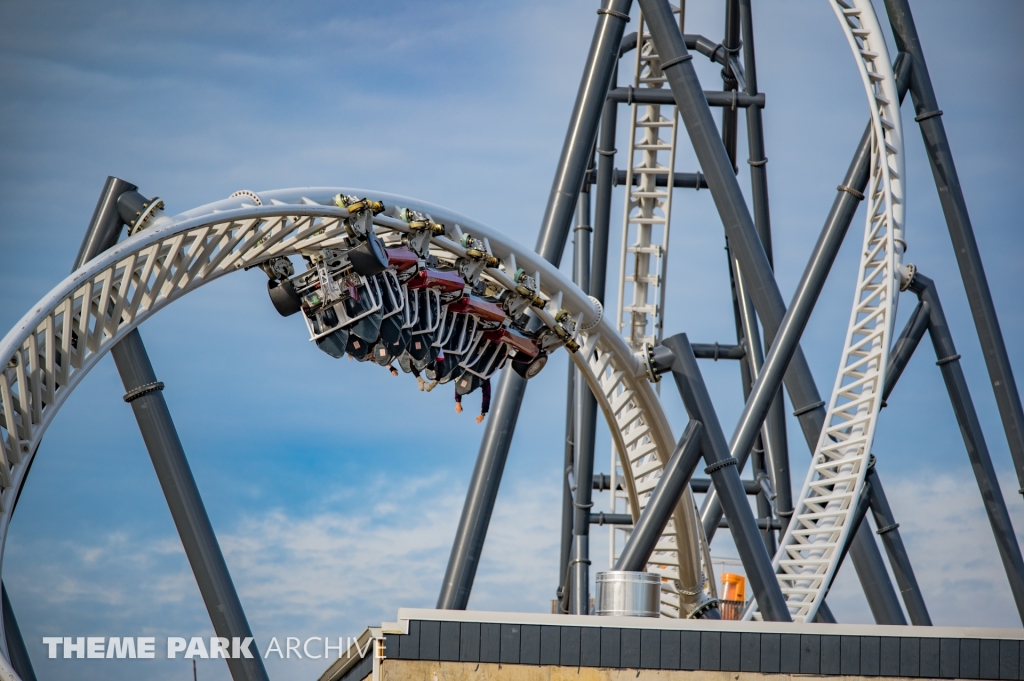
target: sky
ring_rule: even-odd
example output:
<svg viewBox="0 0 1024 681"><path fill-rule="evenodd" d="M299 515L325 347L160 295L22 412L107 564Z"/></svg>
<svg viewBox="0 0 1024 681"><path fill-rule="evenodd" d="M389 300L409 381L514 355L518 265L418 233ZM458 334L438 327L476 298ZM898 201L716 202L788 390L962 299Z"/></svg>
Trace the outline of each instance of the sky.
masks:
<svg viewBox="0 0 1024 681"><path fill-rule="evenodd" d="M597 17L595 0L503 3L55 2L31 3L0 2L0 328L6 330L68 273L105 176L116 175L163 199L172 215L238 191L331 185L366 187L421 198L471 216L533 246ZM266 298L263 273L252 271L217 281L169 307L140 328L260 649L274 637L351 636L395 617L397 608L434 606L483 428L472 419L476 396L459 416L446 389L421 394L410 377L322 354L308 343L301 320L277 316ZM210 624L112 362L105 357L70 398L43 440L11 526L2 573L39 677L186 679L192 672L187 660L47 660L42 636L211 636ZM1024 170L1024 137L1020 125L1024 47L1016 37L1024 8L1011 2L932 2L912 5L1013 366L1024 373L1023 241L1015 202ZM764 113L776 272L784 299L791 296L867 120L864 92L847 44L828 2L778 2L754 4L759 80L768 100ZM900 381L880 421L873 453L936 624L1020 626L941 378L926 341ZM566 359L557 355L528 388L470 603L472 609L545 612L556 588ZM1024 526L1024 507L923 146L909 102L905 107L908 258L937 283L1017 534ZM735 342L722 230L709 192L677 191L673 214L665 334L686 332L694 342ZM864 217L860 211L802 340L821 393L831 387L845 334ZM702 367L727 435L743 407L736 364L704 362ZM828 600L842 622L871 622L854 570L846 566ZM722 2L690 0L685 30L720 40L724 18ZM315 678L327 666L322 660L269 658L272 678ZM795 490L803 481L807 452L792 417L789 436ZM613 208L609 280L617 277L622 208L618 193ZM676 434L687 421L679 399L669 389L661 398ZM198 660L198 679L229 679L223 661ZM719 70L700 58L693 60L706 89L721 89ZM682 136L676 170L696 171L695 156ZM602 424L595 469L607 471L610 444ZM595 570L606 567L606 533L594 535ZM715 556L736 555L724 531L712 546ZM913 305L905 300L896 325L901 328Z"/></svg>

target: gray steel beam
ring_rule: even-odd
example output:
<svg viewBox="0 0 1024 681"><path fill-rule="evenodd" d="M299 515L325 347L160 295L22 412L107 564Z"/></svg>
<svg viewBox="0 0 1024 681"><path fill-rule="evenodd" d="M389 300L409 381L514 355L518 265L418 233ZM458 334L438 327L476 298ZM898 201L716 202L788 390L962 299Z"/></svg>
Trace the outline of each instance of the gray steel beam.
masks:
<svg viewBox="0 0 1024 681"><path fill-rule="evenodd" d="M217 635L227 639L253 637L177 433L140 335L135 329L112 348L111 352L126 391L125 400L130 402L182 542ZM253 642L251 659L227 659L232 679L262 681L269 679L261 657Z"/></svg>
<svg viewBox="0 0 1024 681"><path fill-rule="evenodd" d="M685 334L679 334L666 339L662 344L674 353L672 373L690 419L700 421L704 428L702 453L707 464L706 473L710 475L719 494L738 552L761 612L766 620L789 622L791 616L773 570L771 560L760 537L757 525L746 498L736 465L736 460L730 453L715 410Z"/></svg>
<svg viewBox="0 0 1024 681"><path fill-rule="evenodd" d="M847 521L851 527L857 528L857 531L848 533L840 550L840 554L834 570L830 579L825 588L822 597L822 601L826 598L836 577L838 574L852 545L854 538L864 523L867 512L869 509L869 493L870 483L865 483L860 495L854 508Z"/></svg>
<svg viewBox="0 0 1024 681"><path fill-rule="evenodd" d="M707 105L689 54L673 21L668 0L639 0L661 60L662 68L671 88L701 167L707 176L710 189L732 247L750 284L751 297L764 326L766 339L771 343L771 352L747 402L734 440L733 454L750 448L776 395L783 375L808 445L813 450L824 422L824 406L798 342L816 300L867 183L870 154L870 127L866 130L843 183L792 303L787 311L754 224ZM854 562L862 562L859 572L878 584L889 578L885 571L877 572L881 557L876 544L855 543ZM909 66L897 59L897 85L902 97L907 87ZM872 548L875 554L868 564L866 557Z"/></svg>
<svg viewBox="0 0 1024 681"><path fill-rule="evenodd" d="M691 489L693 493L704 494L714 487L711 478L691 478L690 483ZM753 480L740 479L743 486L745 493L750 496L757 496L763 492L757 481Z"/></svg>
<svg viewBox="0 0 1024 681"><path fill-rule="evenodd" d="M767 531L779 530L780 526L779 520L772 518L759 517L755 519L756 525L761 532L762 536ZM718 528L723 529L727 529L730 527L727 519L723 517L719 522Z"/></svg>
<svg viewBox="0 0 1024 681"><path fill-rule="evenodd" d="M559 264L569 232L578 197L597 137L601 114L617 64L620 45L632 0L607 0L599 11L599 17L557 168L555 177L541 226L536 251L552 263Z"/></svg>
<svg viewBox="0 0 1024 681"><path fill-rule="evenodd" d="M574 515L573 496L574 492L570 484L570 474L573 470L574 460L575 400L575 366L570 360L567 364L568 374L566 398L566 410L564 455L562 475L563 483L561 533L559 573L559 581L556 595L560 605L560 611L567 613L569 573L573 539L573 521Z"/></svg>
<svg viewBox="0 0 1024 681"><path fill-rule="evenodd" d="M934 282L917 272L909 288L930 305L929 330L939 366L960 428L999 552L1019 614L1024 623L1024 562L991 459L971 396Z"/></svg>
<svg viewBox="0 0 1024 681"><path fill-rule="evenodd" d="M492 408L488 419L457 530L437 605L438 609L466 610L496 499L516 422L522 402L526 381L512 370L503 371L492 399Z"/></svg>
<svg viewBox="0 0 1024 681"><path fill-rule="evenodd" d="M873 616L877 624L888 625L906 625L907 621L901 608L898 597L888 575L881 555L874 540L869 524L863 521L855 534L849 552Z"/></svg>
<svg viewBox="0 0 1024 681"><path fill-rule="evenodd" d="M912 98L934 178L972 313L1021 490L1024 494L1024 412L970 218L935 94L908 0L884 0L898 50L908 54L913 61L910 86Z"/></svg>
<svg viewBox="0 0 1024 681"><path fill-rule="evenodd" d="M774 518L772 502L764 493L756 494L755 502L758 524L762 531L762 539L769 554L773 556L778 548L774 531L782 528L781 520ZM755 447L751 454L752 472L756 479L768 478L769 474L766 468L764 450ZM760 524L764 521L765 525Z"/></svg>
<svg viewBox="0 0 1024 681"><path fill-rule="evenodd" d="M633 519L631 515L627 513L622 514L618 513L593 512L589 515L591 524L600 525L633 525Z"/></svg>
<svg viewBox="0 0 1024 681"><path fill-rule="evenodd" d="M836 623L837 621L831 611L826 602L822 602L814 619L814 622L821 623Z"/></svg>
<svg viewBox="0 0 1024 681"><path fill-rule="evenodd" d="M606 101L602 113L600 134L596 150L597 154L596 187L594 198L594 210L592 250L593 250L589 293L604 305L607 273L612 199L615 180L614 157L616 152L615 141L617 122L617 108L614 102ZM611 85L616 82L617 71L612 77Z"/></svg>
<svg viewBox="0 0 1024 681"><path fill-rule="evenodd" d="M662 89L638 88L628 86L614 88L609 91L609 100L629 105L633 104L676 105L675 100L671 91ZM734 89L725 91L703 91L709 106L725 108L724 113L729 113L735 116L733 109L742 108L763 108L767 102L764 93L752 95Z"/></svg>
<svg viewBox="0 0 1024 681"><path fill-rule="evenodd" d="M2 614L6 646L11 665L14 670L20 677L22 681L38 681L30 657L14 613L5 585L0 582L0 600L2 600Z"/></svg>
<svg viewBox="0 0 1024 681"><path fill-rule="evenodd" d="M570 590L569 611L573 614L589 614L589 567L591 563L589 549L590 509L592 505L592 485L584 484L593 478L596 428L597 402L582 373L577 371L575 391L575 427L574 434L576 495L574 500L573 547L571 567L572 585ZM574 260L575 282L584 292L590 289L591 244L590 209L589 193L583 191L579 194L574 246Z"/></svg>
<svg viewBox="0 0 1024 681"><path fill-rule="evenodd" d="M699 34L683 34L683 40L687 50L695 50L707 57L712 61L725 66L727 62L728 53L723 49L723 45L715 42ZM619 57L636 48L637 42L637 35L635 31L624 36L620 44Z"/></svg>
<svg viewBox="0 0 1024 681"><path fill-rule="evenodd" d="M595 473L593 477L593 489L596 491L603 491L611 489L611 477L609 474ZM616 490L622 490L623 487L621 482L616 485Z"/></svg>
<svg viewBox="0 0 1024 681"><path fill-rule="evenodd" d="M598 20L535 249L537 253L556 266L560 263L577 201L596 140L601 113L616 65L625 25L632 0L607 0L599 14ZM493 408L488 420L447 567L437 605L438 609L465 609L469 598L526 386L526 381L513 371L504 371L492 399Z"/></svg>
<svg viewBox="0 0 1024 681"><path fill-rule="evenodd" d="M673 188L686 188L695 189L708 188L706 177L701 173L673 172ZM627 181L627 170L616 169L614 177L614 186L624 186ZM668 180L668 173L655 175L655 185L661 187L667 186ZM639 176L636 175L632 178L634 186L639 184Z"/></svg>
<svg viewBox="0 0 1024 681"><path fill-rule="evenodd" d="M658 483L635 525L613 569L627 571L644 571L667 523L701 458L702 440L702 423L691 419L669 460L665 465Z"/></svg>
<svg viewBox="0 0 1024 681"><path fill-rule="evenodd" d="M692 344L692 348L695 356L699 359L710 359L715 361L722 360L743 360L746 356L746 348L742 345L723 345L716 343L711 344Z"/></svg>
<svg viewBox="0 0 1024 681"><path fill-rule="evenodd" d="M930 310L927 302L919 301L908 322L892 347L883 385L882 400L882 406L886 406L887 400L928 328L930 316Z"/></svg>
<svg viewBox="0 0 1024 681"><path fill-rule="evenodd" d="M911 622L914 626L931 626L932 622L915 576L893 514L874 466L868 468L866 480L870 506L878 530L876 532L881 538Z"/></svg>
<svg viewBox="0 0 1024 681"><path fill-rule="evenodd" d="M125 401L130 403L183 546L217 635L226 638L251 638L252 634L208 516L162 393L163 385L157 379L139 332L136 328L112 348L111 352L126 391ZM134 193L137 187L116 178L108 177L72 271L116 244L125 221L118 211L119 198ZM268 677L257 647L254 641L250 647L252 658L227 659L229 670L234 681L266 681Z"/></svg>
<svg viewBox="0 0 1024 681"><path fill-rule="evenodd" d="M124 223L120 216L117 201L121 195L139 188L135 185L114 176L108 176L91 219L89 227L74 262L73 272L96 256L113 246L119 239Z"/></svg>
<svg viewBox="0 0 1024 681"><path fill-rule="evenodd" d="M764 136L761 106L747 107L746 115L748 146L748 163L751 175L751 193L754 223L763 245L769 263L773 265L773 253L770 223L769 198L767 180L767 159L764 148ZM753 26L750 0L739 0L738 6L742 36L742 49L744 65L745 95L751 98L764 97L758 90Z"/></svg>
<svg viewBox="0 0 1024 681"><path fill-rule="evenodd" d="M763 363L763 352L757 327L756 315L751 301L743 288L737 265L727 244L726 249L730 279L736 334L738 342L750 349L748 361L741 363L741 379L744 401L749 397L753 377ZM773 516L773 509L771 501L765 493L756 497L756 508L763 541L770 555L774 555L777 548L775 535L770 522ZM756 440L751 452L753 463L755 480L766 474L764 470L766 454L765 447L767 429L763 429L762 433ZM705 510L710 505L716 505L720 508L716 492L712 489L701 505ZM712 538L706 534L707 542L711 542ZM724 523L720 520L719 527ZM755 481L755 486L760 487ZM763 519L765 524L761 525Z"/></svg>
<svg viewBox="0 0 1024 681"><path fill-rule="evenodd" d="M760 342L756 315L737 263L732 256L731 249L727 246L726 251L729 257L729 267L736 331L738 342L743 343L750 351L747 355L748 361L741 364L741 377L744 399L749 397L752 379L760 372L763 362L763 354ZM717 530L721 526L722 508L717 492L712 487L701 503L700 516L707 541L711 542ZM744 470L747 459L753 452L760 451L763 457L765 444L769 440L766 436L766 428L762 427L762 431L755 439L750 449L738 452L734 455L738 462L737 466L740 473ZM766 531L765 544L770 553L774 553L774 538L768 539Z"/></svg>
<svg viewBox="0 0 1024 681"><path fill-rule="evenodd" d="M667 0L639 0L650 29L667 79L675 96L678 108L726 231L726 235L748 281L752 299L765 327L766 336L774 346L776 333L786 312L785 305L733 170L731 161L721 140L682 37L674 24ZM812 406L821 402L805 359L798 348L798 332L780 369L785 370L787 386L800 417L805 436L811 447L815 445L823 422L824 410ZM866 183L869 145L864 143L862 183ZM851 195L850 219L856 206ZM777 388L771 391L765 410L774 396ZM760 416L754 432L759 430L764 417ZM844 235L849 223L848 219L840 230ZM827 273L830 259L822 270Z"/></svg>
<svg viewBox="0 0 1024 681"><path fill-rule="evenodd" d="M764 137L761 107L748 107L746 113L749 164L751 176L751 194L754 223L770 265L774 268L767 176L767 159L764 149ZM767 449L769 455L766 465L772 481L775 494L775 509L784 531L793 512L788 443L784 398L780 393L773 402L767 418L769 438L773 440ZM758 90L753 23L750 0L739 0L739 5L745 84L745 94L751 97L763 96Z"/></svg>
<svg viewBox="0 0 1024 681"><path fill-rule="evenodd" d="M712 485L711 478L690 478L690 485L691 491L696 494L703 494L708 492ZM594 474L592 487L594 491L605 491L610 489L610 476L607 474ZM740 479L747 496L756 496L763 493L763 490L756 480L752 480ZM616 488L622 490L623 488L620 482Z"/></svg>
<svg viewBox="0 0 1024 681"><path fill-rule="evenodd" d="M740 14L738 0L725 0L725 23L722 46L725 53L729 55L736 55L740 49ZM735 106L722 109L721 135L724 148L731 162L734 173L738 172L737 163L738 113ZM738 82L730 66L726 65L721 72L721 76L723 83L723 90L730 91L734 102L739 98L737 90Z"/></svg>

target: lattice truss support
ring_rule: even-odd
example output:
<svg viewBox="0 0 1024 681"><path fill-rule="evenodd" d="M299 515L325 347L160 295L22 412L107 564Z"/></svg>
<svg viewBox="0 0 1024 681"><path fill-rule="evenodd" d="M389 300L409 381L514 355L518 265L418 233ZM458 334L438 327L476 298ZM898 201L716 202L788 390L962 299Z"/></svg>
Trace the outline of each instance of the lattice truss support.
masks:
<svg viewBox="0 0 1024 681"><path fill-rule="evenodd" d="M795 621L812 621L820 606L850 532L857 531L848 522L861 493L878 417L898 294L903 281L910 281L903 267L904 175L903 139L898 94L885 40L870 0L830 0L858 63L871 113L872 153L866 198L867 216L854 300L842 355L824 426L790 524L774 560L778 580ZM745 618L757 616L751 607Z"/></svg>

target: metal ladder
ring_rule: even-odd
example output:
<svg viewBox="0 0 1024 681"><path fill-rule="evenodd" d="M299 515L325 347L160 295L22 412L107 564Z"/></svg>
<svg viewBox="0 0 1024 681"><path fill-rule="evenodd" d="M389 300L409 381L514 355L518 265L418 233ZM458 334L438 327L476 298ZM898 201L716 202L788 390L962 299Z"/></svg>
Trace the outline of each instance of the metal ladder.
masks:
<svg viewBox="0 0 1024 681"><path fill-rule="evenodd" d="M673 189L671 180L675 165L678 114L676 106L635 104L631 105L628 159L619 275L617 329L634 353L641 351L645 342L655 344L661 341L663 321L665 269L667 261ZM661 71L659 58L641 12L639 19L638 40L632 89L661 89L668 83ZM618 453L613 446L610 459L610 512L629 513L629 496L625 488L617 489L624 477ZM616 564L618 546L624 546L632 527L611 525L609 529L609 566ZM666 176L665 187L657 187L657 175ZM680 10L673 5L674 14Z"/></svg>
<svg viewBox="0 0 1024 681"><path fill-rule="evenodd" d="M624 216L621 249L617 328L635 352L640 351L645 342L656 343L661 340L663 319L665 270L668 252L672 199L671 178L675 163L678 115L676 106L632 104ZM662 89L667 82L660 68L660 61L641 13L633 89ZM666 187L657 187L657 175L666 175Z"/></svg>

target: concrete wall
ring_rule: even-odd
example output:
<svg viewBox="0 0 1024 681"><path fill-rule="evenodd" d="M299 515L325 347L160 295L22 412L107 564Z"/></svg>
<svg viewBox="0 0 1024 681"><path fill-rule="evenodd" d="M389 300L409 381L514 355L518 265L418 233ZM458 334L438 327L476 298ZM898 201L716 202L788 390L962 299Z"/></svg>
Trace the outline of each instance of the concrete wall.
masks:
<svg viewBox="0 0 1024 681"><path fill-rule="evenodd" d="M479 681L483 680L504 681L787 681L811 681L815 679L847 679L851 681L869 678L873 681L887 681L893 677L828 676L746 673L734 672L642 670L555 666L507 665L488 663L441 662L433 661L413 661L386 659L381 662L381 681Z"/></svg>

